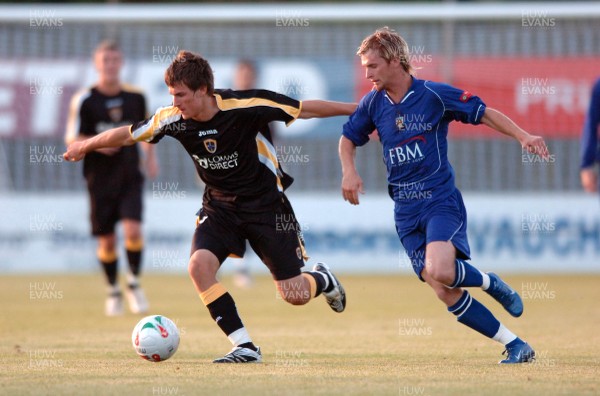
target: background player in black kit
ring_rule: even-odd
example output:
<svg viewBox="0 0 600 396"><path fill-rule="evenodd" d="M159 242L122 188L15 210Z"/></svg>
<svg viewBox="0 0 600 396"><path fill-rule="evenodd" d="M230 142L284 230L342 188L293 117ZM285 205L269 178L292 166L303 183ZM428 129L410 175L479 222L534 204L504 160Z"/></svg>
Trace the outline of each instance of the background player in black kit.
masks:
<svg viewBox="0 0 600 396"><path fill-rule="evenodd" d="M63 157L69 161L79 161L88 153L99 148L130 145L138 141L157 142L167 135L177 139L186 149L193 159L199 175L206 185L202 206L193 240L188 270L201 299L218 325L234 346L231 351L214 363L241 363L262 361L261 349L254 345L238 314L233 298L216 279L217 270L229 254L242 255L247 240L272 273L276 286L284 300L295 305L302 305L322 293L333 310L340 313L344 310L346 301L344 290L325 264L319 262L312 271L300 272L306 258L299 225L283 191L287 184L279 166L275 150L271 141L259 132L271 121L283 121L289 124L297 118L325 117L350 114L356 109L356 104L321 101L299 101L277 93L261 90L244 91L214 90L213 75L209 63L198 55L181 50L165 73L165 81L173 98L173 105L158 109L150 119L132 125L116 128L91 139L69 145Z"/></svg>
<svg viewBox="0 0 600 396"><path fill-rule="evenodd" d="M142 313L148 311L148 303L137 278L140 274L143 240L141 232L143 176L139 168L140 158L136 144L128 147L100 149L90 153L84 161L83 170L90 198L92 233L98 240L97 255L105 274L109 286L109 290L105 305L105 313L109 316L119 315L123 313L122 293L118 283L118 259L115 226L118 221L122 220L126 250L129 267L126 294L132 313ZM72 100L65 140L67 144L92 137L108 129L142 120L147 116L145 98L140 92L121 83L119 74L122 66L122 53L115 42L105 41L98 45L94 53L94 61L98 74L98 81L94 86L79 91ZM150 177L155 177L157 170L153 146L144 143L147 171Z"/></svg>

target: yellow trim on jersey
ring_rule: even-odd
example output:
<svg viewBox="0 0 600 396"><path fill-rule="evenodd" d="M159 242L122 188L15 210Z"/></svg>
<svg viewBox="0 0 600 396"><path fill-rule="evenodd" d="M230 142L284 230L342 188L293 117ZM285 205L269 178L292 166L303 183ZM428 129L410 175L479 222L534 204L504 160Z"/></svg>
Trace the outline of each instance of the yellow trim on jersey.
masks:
<svg viewBox="0 0 600 396"><path fill-rule="evenodd" d="M172 105L167 107L163 107L158 109L153 116L135 130L133 130L133 124L129 130L134 141L143 141L150 142L161 128L170 123L178 121L181 117L181 111Z"/></svg>
<svg viewBox="0 0 600 396"><path fill-rule="evenodd" d="M144 95L144 92L142 88L128 83L122 83L121 86L122 91L130 93L134 93L142 95Z"/></svg>
<svg viewBox="0 0 600 396"><path fill-rule="evenodd" d="M280 178L278 174L279 165L277 157L275 151L274 147L260 134L256 136L256 141L259 158L259 161L269 168L273 172L276 177L278 190L283 192L283 186Z"/></svg>
<svg viewBox="0 0 600 396"><path fill-rule="evenodd" d="M91 95L91 91L92 87L88 87L78 90L72 97L70 103L65 136L65 142L67 145L71 143L76 140L79 134L80 123L81 124L79 115L82 103L86 99Z"/></svg>
<svg viewBox="0 0 600 396"><path fill-rule="evenodd" d="M228 292L221 284L217 282L208 289L203 292L199 293L200 298L204 304L206 306L213 302L220 297Z"/></svg>
<svg viewBox="0 0 600 396"><path fill-rule="evenodd" d="M304 245L299 235L298 239L299 243L299 246L301 250L302 259L305 261L307 261L311 258L308 255Z"/></svg>
<svg viewBox="0 0 600 396"><path fill-rule="evenodd" d="M278 108L294 118L285 125L289 125L299 117L301 110L302 104L300 101L300 106L297 108L293 106L282 104L272 100L257 97L240 99L235 98L223 99L219 94L215 93L214 95L220 110L230 110L240 108L246 108L260 106Z"/></svg>

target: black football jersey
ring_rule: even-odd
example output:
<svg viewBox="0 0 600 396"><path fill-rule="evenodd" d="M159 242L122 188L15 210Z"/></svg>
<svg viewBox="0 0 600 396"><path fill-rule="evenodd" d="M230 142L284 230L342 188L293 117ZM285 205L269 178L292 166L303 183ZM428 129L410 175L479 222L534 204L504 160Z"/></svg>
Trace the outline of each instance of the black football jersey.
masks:
<svg viewBox="0 0 600 396"><path fill-rule="evenodd" d="M142 94L127 86L123 86L120 93L114 96L106 96L93 87L78 92L71 101L71 110L68 123L67 134L73 137L78 135L93 136L112 128L125 125L129 125L144 119L147 117L145 98ZM97 180L105 177L112 178L125 172L139 171L139 155L137 145L121 147L119 152L114 155L109 156L96 152L89 153L85 156L83 170L86 177L92 177Z"/></svg>
<svg viewBox="0 0 600 396"><path fill-rule="evenodd" d="M282 171L270 135L260 131L267 131L269 122L282 121L289 125L298 117L301 107L301 102L283 95L265 90L247 90L243 91L215 90L214 94L219 110L211 120L203 122L182 119L180 110L173 106L161 108L149 119L132 125L131 134L135 140L156 143L166 136L170 136L176 139L182 144L193 160L199 176L206 185L205 198L214 201L232 202L259 201L266 204L275 200L291 182L291 178Z"/></svg>

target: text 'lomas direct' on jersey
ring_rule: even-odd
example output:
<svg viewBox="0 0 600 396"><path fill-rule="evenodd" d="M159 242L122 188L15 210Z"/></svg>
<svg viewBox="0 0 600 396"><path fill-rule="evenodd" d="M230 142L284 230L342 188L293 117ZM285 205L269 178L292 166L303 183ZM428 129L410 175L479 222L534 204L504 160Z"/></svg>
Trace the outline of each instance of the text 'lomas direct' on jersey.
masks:
<svg viewBox="0 0 600 396"><path fill-rule="evenodd" d="M247 90L243 91L223 90L215 90L214 94L220 111L209 121L201 122L190 119L184 121L179 110L173 106L159 108L151 118L131 126L131 134L135 140L156 143L167 135L179 140L193 160L199 176L206 185L207 190L213 190L221 196L241 199L270 195L277 197L289 184L289 177L283 173L279 164L273 142L260 131L266 131L271 121L282 121L289 125L300 115L301 102L283 95L265 90Z"/></svg>

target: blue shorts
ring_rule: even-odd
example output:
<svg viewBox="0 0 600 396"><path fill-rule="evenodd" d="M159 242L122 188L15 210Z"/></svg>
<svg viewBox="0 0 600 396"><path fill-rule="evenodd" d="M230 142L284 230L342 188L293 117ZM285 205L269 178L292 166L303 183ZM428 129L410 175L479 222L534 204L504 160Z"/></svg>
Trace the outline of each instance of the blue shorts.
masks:
<svg viewBox="0 0 600 396"><path fill-rule="evenodd" d="M401 242L411 262L413 269L422 281L421 273L425 266L425 248L428 243L436 241L451 241L457 251L457 258L466 260L470 259L470 250L467 235L467 215L460 190L456 189L451 195L443 200L433 201L421 201L417 204L412 204L408 207L396 202L395 215L396 229Z"/></svg>

